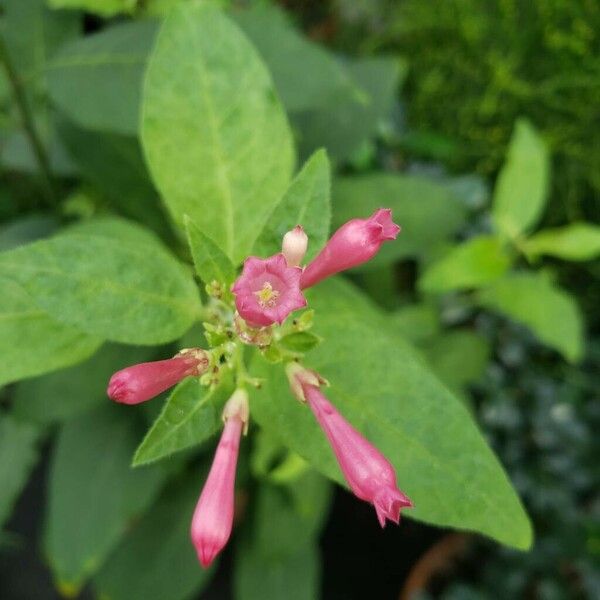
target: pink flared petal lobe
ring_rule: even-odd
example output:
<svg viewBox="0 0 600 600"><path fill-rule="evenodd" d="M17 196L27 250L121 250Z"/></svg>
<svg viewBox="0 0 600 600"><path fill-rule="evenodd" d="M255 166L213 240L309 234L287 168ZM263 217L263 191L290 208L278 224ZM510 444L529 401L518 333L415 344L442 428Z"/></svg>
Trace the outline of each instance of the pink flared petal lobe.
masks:
<svg viewBox="0 0 600 600"><path fill-rule="evenodd" d="M357 497L374 505L379 521L383 527L386 518L398 524L401 508L413 506L410 500L397 488L395 472L391 464L380 451L349 423L325 397L317 386L306 383L298 378L304 395L319 424L326 435L348 484Z"/></svg>
<svg viewBox="0 0 600 600"><path fill-rule="evenodd" d="M292 311L305 306L306 302L300 288L301 268L288 266L285 256L281 253L264 259L260 259L253 257L247 259L242 273L231 289L236 297L236 307L239 314L250 326L259 328L283 322Z"/></svg>
<svg viewBox="0 0 600 600"><path fill-rule="evenodd" d="M240 439L243 427L243 419L239 416L234 416L226 421L215 455L211 469L197 504L192 520L191 529L191 538L201 564L205 567L209 566L220 551L224 548L228 541L232 530L234 510L234 498L235 476Z"/></svg>
<svg viewBox="0 0 600 600"><path fill-rule="evenodd" d="M192 375L198 375L209 365L206 356L201 356L195 358L191 356L185 357L177 357L165 360L142 363L128 367L117 372L111 377L107 390L108 397L117 402L127 404L138 404L154 397L174 385L187 376Z"/></svg>
<svg viewBox="0 0 600 600"><path fill-rule="evenodd" d="M344 224L334 233L318 256L306 267L302 275L300 288L305 289L311 287L325 278L369 261L378 253L383 242L395 239L401 228L391 221L391 209L380 209L367 219L353 219Z"/></svg>

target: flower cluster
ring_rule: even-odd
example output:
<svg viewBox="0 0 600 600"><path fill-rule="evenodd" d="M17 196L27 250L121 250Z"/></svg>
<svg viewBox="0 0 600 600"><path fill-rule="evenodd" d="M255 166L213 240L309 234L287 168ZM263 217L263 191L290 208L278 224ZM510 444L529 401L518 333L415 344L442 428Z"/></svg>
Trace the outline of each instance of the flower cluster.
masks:
<svg viewBox="0 0 600 600"><path fill-rule="evenodd" d="M135 365L115 373L109 382L108 396L117 402L135 404L150 399L188 376L201 376L201 383L219 385L217 374L222 363L228 364L239 343L254 345L265 353L273 346L277 331L291 313L308 305L302 291L333 275L372 259L386 240L394 240L401 229L392 220L390 209L380 209L367 219L352 219L336 231L316 258L305 267L301 266L308 247L308 237L300 225L284 235L281 253L264 259L252 256L245 260L242 272L231 288L235 301L235 313L232 306L224 322L205 324L207 338L214 349L184 349L171 359ZM319 374L301 365L297 354L278 358L284 361L291 391L299 401L307 404L330 444L348 485L357 497L373 505L382 528L388 520L399 523L401 509L413 506L411 500L397 488L395 471L385 456L348 422L320 391L326 382ZM236 378L237 388L225 405L223 412L224 426L211 469L197 504L191 527L191 537L202 566L207 567L227 543L233 526L235 475L241 436L247 429L250 411L249 397L244 385L255 382L244 372Z"/></svg>

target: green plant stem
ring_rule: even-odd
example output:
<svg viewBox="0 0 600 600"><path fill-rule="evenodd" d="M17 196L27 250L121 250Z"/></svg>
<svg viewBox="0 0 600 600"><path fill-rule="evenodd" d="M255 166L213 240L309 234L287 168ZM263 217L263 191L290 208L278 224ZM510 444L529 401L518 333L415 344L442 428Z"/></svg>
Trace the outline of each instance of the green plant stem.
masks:
<svg viewBox="0 0 600 600"><path fill-rule="evenodd" d="M36 127L21 80L13 65L3 39L0 35L0 62L3 66L13 91L16 104L19 111L25 132L30 141L38 166L40 174L44 187L44 192L47 200L53 205L56 198L48 156L38 134Z"/></svg>

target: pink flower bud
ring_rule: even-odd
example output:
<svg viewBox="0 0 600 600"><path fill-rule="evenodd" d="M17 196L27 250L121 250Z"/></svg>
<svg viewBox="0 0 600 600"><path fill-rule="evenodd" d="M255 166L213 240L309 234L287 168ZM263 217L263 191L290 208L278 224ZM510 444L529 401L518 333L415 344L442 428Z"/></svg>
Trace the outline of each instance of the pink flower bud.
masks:
<svg viewBox="0 0 600 600"><path fill-rule="evenodd" d="M241 434L248 422L248 398L245 390L237 390L228 401L223 412L225 424L214 458L212 466L196 507L191 524L191 538L201 564L205 568L209 566L228 541L232 530L234 511L234 493L236 468Z"/></svg>
<svg viewBox="0 0 600 600"><path fill-rule="evenodd" d="M301 271L300 267L289 267L283 254L277 254L266 259L251 257L247 258L244 264L243 271L232 287L232 291L236 296L236 306L239 314L248 324L254 327L261 327L268 326L276 322L281 324L292 311L306 306L306 301L299 287L300 283Z"/></svg>
<svg viewBox="0 0 600 600"><path fill-rule="evenodd" d="M380 451L346 421L332 404L328 401L314 382L315 373L306 369L304 373L299 372L294 376L302 389L304 400L307 401L321 427L326 435L348 484L357 497L374 505L380 525L384 528L387 518L397 524L399 522L401 509L414 506L408 497L397 488L396 477L393 467Z"/></svg>
<svg viewBox="0 0 600 600"><path fill-rule="evenodd" d="M298 225L286 233L283 238L282 245L282 252L287 262L288 266L299 266L304 258L308 245L308 237L301 225Z"/></svg>
<svg viewBox="0 0 600 600"><path fill-rule="evenodd" d="M401 227L392 222L391 209L380 209L367 219L354 219L347 222L336 231L319 254L305 269L301 278L301 289L309 288L329 276L364 263L370 260L376 255L384 241L396 239Z"/></svg>
<svg viewBox="0 0 600 600"><path fill-rule="evenodd" d="M197 376L202 374L207 368L209 363L208 354L202 349L185 349L171 359L142 363L125 368L113 374L109 382L107 393L110 398L117 402L131 405L141 403L154 397L177 383L186 377L192 375Z"/></svg>

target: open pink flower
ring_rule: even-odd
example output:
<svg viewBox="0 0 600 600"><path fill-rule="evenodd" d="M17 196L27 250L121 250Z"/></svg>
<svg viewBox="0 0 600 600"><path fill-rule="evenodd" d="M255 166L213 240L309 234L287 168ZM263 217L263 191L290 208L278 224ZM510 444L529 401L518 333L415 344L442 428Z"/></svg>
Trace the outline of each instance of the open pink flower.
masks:
<svg viewBox="0 0 600 600"><path fill-rule="evenodd" d="M399 522L401 509L414 506L409 498L397 488L395 471L385 456L348 422L325 397L318 387L323 380L315 373L294 364L287 370L293 393L302 400L307 401L320 426L326 435L348 484L357 497L374 505L380 525L384 528L387 518L397 524Z"/></svg>
<svg viewBox="0 0 600 600"><path fill-rule="evenodd" d="M376 255L384 241L396 239L401 227L392 222L391 209L379 209L367 219L354 219L347 222L336 231L319 254L305 269L301 278L301 289L309 288L323 279L341 271L354 267L370 260Z"/></svg>
<svg viewBox="0 0 600 600"><path fill-rule="evenodd" d="M307 305L306 301L300 289L300 279L302 271L299 267L288 266L284 255L280 253L265 259L250 257L246 259L241 276L236 281L232 287L232 291L236 296L236 306L239 313L246 322L255 327L262 327L277 323L282 323L291 312Z"/></svg>
<svg viewBox="0 0 600 600"><path fill-rule="evenodd" d="M248 400L246 392L240 389L236 391L228 401L223 412L224 427L209 474L197 504L191 524L191 538L200 562L206 569L228 542L232 530L234 511L234 496L235 478L240 439L242 432L248 421Z"/></svg>
<svg viewBox="0 0 600 600"><path fill-rule="evenodd" d="M199 376L207 369L209 362L207 353L200 349L186 349L171 359L142 363L131 366L114 373L109 382L107 393L110 398L117 402L131 405L143 402L156 396L188 376L194 375Z"/></svg>

